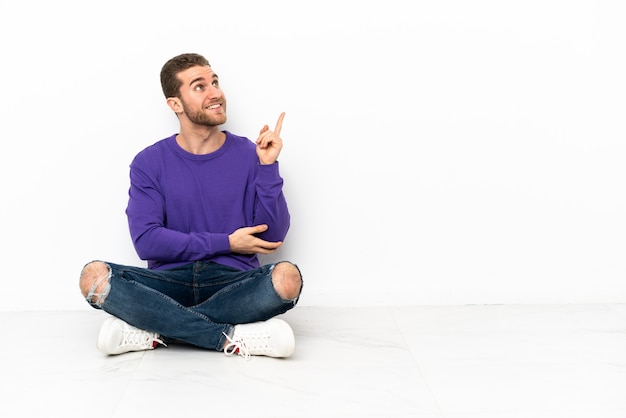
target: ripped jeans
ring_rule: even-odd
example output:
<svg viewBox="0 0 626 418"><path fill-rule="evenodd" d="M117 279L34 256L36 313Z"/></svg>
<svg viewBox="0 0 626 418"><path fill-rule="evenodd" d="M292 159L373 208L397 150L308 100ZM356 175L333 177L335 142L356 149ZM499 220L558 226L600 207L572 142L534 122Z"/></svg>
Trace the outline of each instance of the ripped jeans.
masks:
<svg viewBox="0 0 626 418"><path fill-rule="evenodd" d="M221 350L226 341L225 335L232 335L234 325L266 320L289 310L295 306L299 298L284 300L278 295L272 284L272 271L278 263L268 264L252 270L243 271L211 262L199 261L167 270L154 270L105 262L109 270L108 278L109 284L95 302L91 293L85 298L94 309L100 309L138 328L158 333L165 341L180 341L211 350Z"/></svg>

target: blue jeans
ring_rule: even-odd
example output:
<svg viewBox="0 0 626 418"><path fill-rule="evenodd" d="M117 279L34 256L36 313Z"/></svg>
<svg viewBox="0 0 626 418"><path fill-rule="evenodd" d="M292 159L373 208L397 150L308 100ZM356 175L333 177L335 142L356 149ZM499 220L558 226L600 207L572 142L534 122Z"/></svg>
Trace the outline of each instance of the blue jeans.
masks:
<svg viewBox="0 0 626 418"><path fill-rule="evenodd" d="M300 296L292 300L283 300L274 289L271 278L272 271L277 263L265 265L255 269L243 271L211 262L199 261L167 270L154 270L105 262L109 268L109 290L102 303L93 302L89 296L86 300L92 307L103 310L138 328L158 333L164 340L177 340L207 349L221 350L226 342L225 334L231 336L234 325L266 320L287 311L295 306Z"/></svg>

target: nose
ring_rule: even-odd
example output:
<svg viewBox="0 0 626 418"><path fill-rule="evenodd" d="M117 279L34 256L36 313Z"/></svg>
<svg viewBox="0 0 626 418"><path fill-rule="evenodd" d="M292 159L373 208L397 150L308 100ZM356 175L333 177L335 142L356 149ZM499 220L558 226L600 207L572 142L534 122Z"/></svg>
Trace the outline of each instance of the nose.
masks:
<svg viewBox="0 0 626 418"><path fill-rule="evenodd" d="M215 98L222 97L223 94L219 86L210 85L207 90L207 95L211 98Z"/></svg>

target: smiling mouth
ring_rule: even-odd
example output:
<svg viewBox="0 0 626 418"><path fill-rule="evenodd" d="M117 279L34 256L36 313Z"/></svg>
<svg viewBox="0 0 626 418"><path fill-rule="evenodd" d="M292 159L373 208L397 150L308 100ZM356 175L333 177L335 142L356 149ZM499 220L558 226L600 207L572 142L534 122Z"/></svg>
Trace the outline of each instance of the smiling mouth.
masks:
<svg viewBox="0 0 626 418"><path fill-rule="evenodd" d="M208 108L206 109L213 110L221 107L221 104L213 104L206 107Z"/></svg>

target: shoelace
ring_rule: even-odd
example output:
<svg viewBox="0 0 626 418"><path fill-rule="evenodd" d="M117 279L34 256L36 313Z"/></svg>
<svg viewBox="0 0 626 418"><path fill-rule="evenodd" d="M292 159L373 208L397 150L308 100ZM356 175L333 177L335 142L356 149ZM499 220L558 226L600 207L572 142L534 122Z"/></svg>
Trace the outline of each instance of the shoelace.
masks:
<svg viewBox="0 0 626 418"><path fill-rule="evenodd" d="M161 345L167 346L162 340L158 338L157 334L148 332L143 330L126 327L124 334L124 339L122 345L128 345L135 346L143 348L154 348L156 343L163 344Z"/></svg>
<svg viewBox="0 0 626 418"><path fill-rule="evenodd" d="M239 340L234 340L229 337L225 332L223 334L229 342L224 348L224 353L228 356L234 355L238 354L242 356L247 360L250 360L251 355L246 344L243 340L237 339Z"/></svg>

